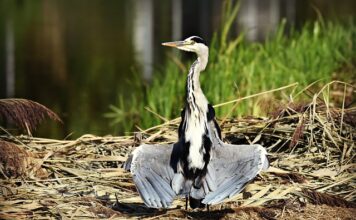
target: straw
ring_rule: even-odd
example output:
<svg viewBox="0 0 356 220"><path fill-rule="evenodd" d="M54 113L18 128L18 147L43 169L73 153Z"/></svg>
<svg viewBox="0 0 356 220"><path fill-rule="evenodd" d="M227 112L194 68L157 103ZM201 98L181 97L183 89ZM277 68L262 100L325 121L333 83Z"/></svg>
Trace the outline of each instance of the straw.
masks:
<svg viewBox="0 0 356 220"><path fill-rule="evenodd" d="M152 210L145 207L136 190L130 173L123 170L122 165L137 144L134 136L105 136L85 135L75 140L60 140L23 136L12 137L8 132L0 137L0 149L2 153L0 157L0 219L26 219L30 218L41 219L90 219L165 218L208 217L202 212L184 212L184 200L176 200L171 210ZM327 204L342 204L346 207L353 207L356 196L355 190L356 184L354 175L356 160L353 152L356 133L355 122L356 108L345 104L345 95L340 108L335 107L329 100L319 99L320 91L302 108L296 110L290 102L278 111L278 118L270 117L264 118L250 117L234 119L225 119L222 128L225 142L236 144L246 144L250 142L263 145L267 149L271 168L261 174L246 189L244 193L228 199L222 206L211 207L213 215L221 216L241 205L250 207L252 206L267 207L282 201L308 202L312 196L319 198L337 198L337 202L331 202ZM150 144L159 143L171 143L177 141L177 129L180 119L174 119L144 131L141 142ZM258 96L268 92L264 92L217 105L219 106ZM6 149L19 149L14 152L23 152L20 157L16 154L7 153L3 150L6 144ZM284 205L279 214L284 215L291 209ZM292 84L277 90L297 86ZM342 83L345 87L349 87L347 83ZM329 88L325 86L322 90Z"/></svg>

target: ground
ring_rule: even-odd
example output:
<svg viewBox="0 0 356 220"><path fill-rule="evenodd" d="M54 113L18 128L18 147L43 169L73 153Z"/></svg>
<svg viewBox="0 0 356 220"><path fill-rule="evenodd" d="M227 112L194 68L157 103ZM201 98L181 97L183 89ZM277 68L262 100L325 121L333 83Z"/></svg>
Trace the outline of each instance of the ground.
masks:
<svg viewBox="0 0 356 220"><path fill-rule="evenodd" d="M202 210L184 210L184 201L176 200L170 210L153 210L145 207L137 192L130 173L121 167L132 150L140 144L172 143L177 140L177 128L180 120L173 120L131 136L109 136L101 137L90 135L85 135L75 140L59 140L22 136L13 136L8 133L0 136L0 219L118 219L136 218L157 219L170 218L233 219L356 219L356 197L354 139L356 135L356 108L342 109L334 108L313 100L312 104L290 105L275 112L275 116L268 118L255 118L251 117L219 121L223 132L223 141L233 144L260 144L266 148L270 165L268 170L261 173L245 188L244 192L226 200L223 204L210 207L210 211Z"/></svg>

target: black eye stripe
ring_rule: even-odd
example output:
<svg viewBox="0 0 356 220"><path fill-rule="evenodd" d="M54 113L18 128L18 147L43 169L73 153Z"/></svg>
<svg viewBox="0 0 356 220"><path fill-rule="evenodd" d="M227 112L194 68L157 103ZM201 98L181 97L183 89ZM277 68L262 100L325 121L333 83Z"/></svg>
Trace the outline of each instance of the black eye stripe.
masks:
<svg viewBox="0 0 356 220"><path fill-rule="evenodd" d="M191 39L191 40L197 43L201 43L205 45L206 45L206 42L201 38L196 36L192 38Z"/></svg>

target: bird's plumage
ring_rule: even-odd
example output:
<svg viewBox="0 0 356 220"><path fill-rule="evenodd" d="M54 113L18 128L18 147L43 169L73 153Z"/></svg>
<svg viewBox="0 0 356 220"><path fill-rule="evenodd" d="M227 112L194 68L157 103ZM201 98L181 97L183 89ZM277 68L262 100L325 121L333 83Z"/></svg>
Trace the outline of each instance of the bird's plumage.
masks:
<svg viewBox="0 0 356 220"><path fill-rule="evenodd" d="M252 180L262 169L268 166L265 149L259 145L234 145L226 144L221 141L221 131L215 119L215 110L209 103L201 89L199 80L200 72L205 69L208 61L208 48L202 38L194 36L182 41L165 43L162 45L174 47L186 51L195 52L198 57L191 67L187 76L185 106L181 114L182 120L179 126L178 133L179 139L177 143L168 145L148 145L144 144L135 149L125 164L125 169L131 171L136 186L140 195L147 206L155 208L166 208L170 206L176 196L189 196L191 200L191 207L199 207L200 203L207 204L216 204L240 192L248 182Z"/></svg>
<svg viewBox="0 0 356 220"><path fill-rule="evenodd" d="M171 184L174 174L174 170L170 165L173 145L149 145L143 144L134 150L125 164L125 169L131 171L135 185L140 195L144 202L148 207L159 208L168 208L172 203L177 194L173 190Z"/></svg>
<svg viewBox="0 0 356 220"><path fill-rule="evenodd" d="M165 208L170 207L176 196L184 196L189 195L193 198L198 199L203 199L202 204L216 204L240 192L248 182L252 180L260 171L268 166L265 149L259 145L232 145L219 142L212 151L211 159L207 167L207 174L197 182L187 179L179 172L180 166L179 162L175 159L181 152L183 147L180 143L170 144L148 145L144 144L135 149L128 163L126 163L126 169L130 169L136 186L141 197L146 205L153 208Z"/></svg>
<svg viewBox="0 0 356 220"><path fill-rule="evenodd" d="M210 158L210 152L212 144L209 132L209 122L208 118L209 104L207 99L202 91L199 80L200 74L206 67L208 59L208 48L200 37L193 36L183 41L186 43L178 43L184 46L177 47L180 49L194 52L198 54L198 58L192 65L187 76L186 89L185 110L182 119L182 123L179 140L184 146L182 151L182 155L180 155L180 161L183 167L182 174L189 179L194 179L205 175Z"/></svg>

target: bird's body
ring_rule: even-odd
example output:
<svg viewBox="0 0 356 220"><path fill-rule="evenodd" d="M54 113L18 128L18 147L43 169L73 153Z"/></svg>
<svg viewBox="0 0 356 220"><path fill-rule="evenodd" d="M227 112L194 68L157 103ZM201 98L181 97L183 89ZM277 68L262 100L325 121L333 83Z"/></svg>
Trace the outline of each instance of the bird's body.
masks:
<svg viewBox="0 0 356 220"><path fill-rule="evenodd" d="M180 128L181 129L180 133L179 142L184 143L184 153L181 157L181 161L183 168L182 172L186 178L193 179L200 175L203 175L206 171L206 167L210 159L210 155L211 141L208 132L208 102L201 88L199 78L200 72L204 70L207 64L208 51L207 47L202 50L202 55L192 64L187 78L186 89L186 100Z"/></svg>
<svg viewBox="0 0 356 220"><path fill-rule="evenodd" d="M252 180L263 168L268 166L265 149L259 145L228 145L221 141L220 129L215 120L215 112L202 91L199 80L200 72L205 70L208 60L208 48L200 37L193 36L183 41L165 43L162 45L175 47L179 49L196 53L198 57L191 67L187 77L185 106L181 114L182 120L178 130L179 138L177 143L169 145L142 145L136 149L129 158L125 165L125 169L130 170L139 193L147 206L157 208L170 206L175 196L189 196L192 201L198 201L198 207L201 201L204 204L216 204L240 192L248 181ZM191 203L192 208L197 207Z"/></svg>

